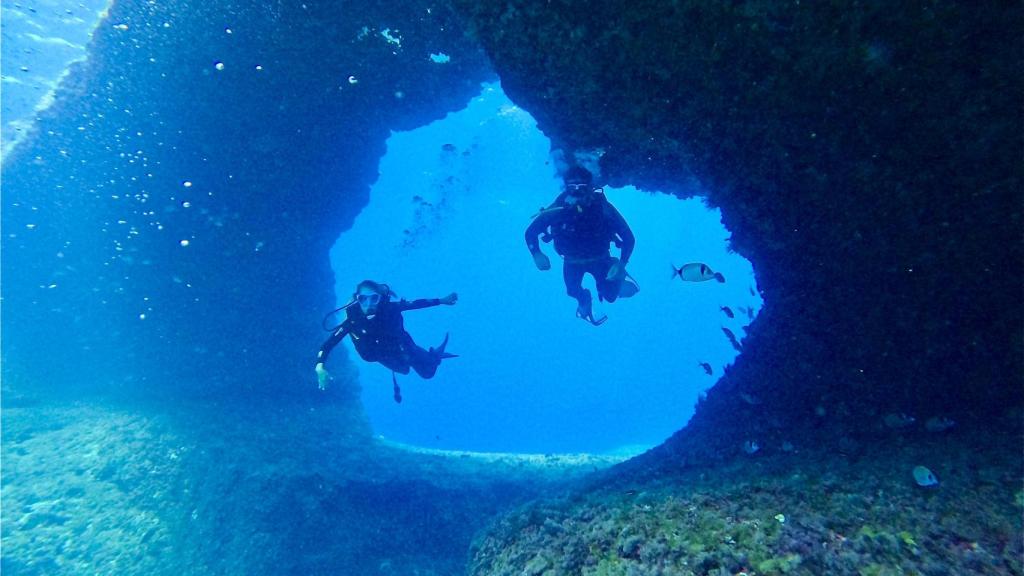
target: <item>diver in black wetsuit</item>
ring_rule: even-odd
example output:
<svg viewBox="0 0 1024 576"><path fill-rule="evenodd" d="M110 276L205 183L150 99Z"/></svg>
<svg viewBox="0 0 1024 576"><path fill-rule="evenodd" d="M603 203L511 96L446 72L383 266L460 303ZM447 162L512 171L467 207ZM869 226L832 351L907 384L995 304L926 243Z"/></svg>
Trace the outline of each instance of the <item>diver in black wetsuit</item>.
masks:
<svg viewBox="0 0 1024 576"><path fill-rule="evenodd" d="M408 374L411 368L425 380L433 377L442 359L457 357L444 351L449 339L447 335L439 347L426 350L415 344L410 334L405 331L402 312L445 304L454 305L457 301L457 293L452 293L441 299L392 300L389 286L368 280L358 283L353 302L345 307L347 317L322 346L317 358L316 371L320 389L325 389L328 375L323 365L330 352L346 335L350 336L356 350L364 360L379 363L397 373ZM401 392L393 375L394 397L396 402L401 402Z"/></svg>
<svg viewBox="0 0 1024 576"><path fill-rule="evenodd" d="M630 297L640 289L626 271L626 266L635 246L635 237L619 212L608 202L600 188L594 189L591 172L579 166L568 169L564 177L565 189L551 206L542 210L525 232L526 242L536 265L541 271L550 269L550 260L540 249L537 238L543 234L544 241L554 240L555 251L564 258L563 276L568 295L578 300L577 316L595 325L600 325L607 318L594 319L591 292L581 286L584 275L588 272L595 278L599 299L613 303L618 297ZM613 241L620 249L620 258L610 256L609 245Z"/></svg>

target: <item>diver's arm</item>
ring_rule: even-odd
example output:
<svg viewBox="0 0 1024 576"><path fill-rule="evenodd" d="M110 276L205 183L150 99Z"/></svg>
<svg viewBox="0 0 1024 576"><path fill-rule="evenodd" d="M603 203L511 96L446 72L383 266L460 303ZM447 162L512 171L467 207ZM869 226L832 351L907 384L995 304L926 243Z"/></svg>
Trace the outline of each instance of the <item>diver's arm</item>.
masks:
<svg viewBox="0 0 1024 576"><path fill-rule="evenodd" d="M404 311L427 308L440 305L440 299L434 298L432 299L418 299L411 301L401 300L392 304L397 307L400 311Z"/></svg>
<svg viewBox="0 0 1024 576"><path fill-rule="evenodd" d="M535 254L540 251L538 238L553 222L559 211L553 209L552 210L541 212L531 223L527 228L525 232L525 238L527 246L531 254Z"/></svg>
<svg viewBox="0 0 1024 576"><path fill-rule="evenodd" d="M348 334L348 330L342 325L325 341L317 355L317 365L322 366L330 353L337 344Z"/></svg>
<svg viewBox="0 0 1024 576"><path fill-rule="evenodd" d="M613 222L613 228L616 234L621 238L622 242L620 248L621 252L619 258L623 266L627 264L634 249L635 243L635 237L630 228L622 216L613 206L609 205Z"/></svg>
<svg viewBox="0 0 1024 576"><path fill-rule="evenodd" d="M340 326L322 346L317 355L317 362L315 366L315 371L317 375L319 390L325 390L329 375L324 367L324 363L332 349L349 333L344 325Z"/></svg>
<svg viewBox="0 0 1024 576"><path fill-rule="evenodd" d="M457 293L452 293L443 298L423 299L418 299L411 301L401 300L397 302L393 303L401 311L405 311L426 308L441 305L441 304L452 305L457 301Z"/></svg>
<svg viewBox="0 0 1024 576"><path fill-rule="evenodd" d="M538 215L528 227L525 233L526 243L537 268L542 271L549 270L551 266L550 260L539 247L538 238L547 228L553 224L558 213L555 208Z"/></svg>

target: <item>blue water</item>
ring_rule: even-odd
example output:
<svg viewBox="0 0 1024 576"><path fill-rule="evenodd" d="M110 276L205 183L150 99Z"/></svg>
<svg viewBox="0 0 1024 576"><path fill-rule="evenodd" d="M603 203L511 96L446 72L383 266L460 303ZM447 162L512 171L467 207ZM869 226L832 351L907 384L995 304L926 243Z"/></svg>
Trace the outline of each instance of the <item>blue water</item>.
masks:
<svg viewBox="0 0 1024 576"><path fill-rule="evenodd" d="M549 244L541 247L554 260L551 271L536 271L522 233L539 207L549 204L560 191L562 159L528 113L516 107L495 84L488 84L467 107L427 126L391 135L370 200L351 228L340 236L331 254L340 306L349 300L356 283L367 278L385 282L403 299L436 298L457 291L459 304L406 312L406 328L422 347L434 346L450 333L449 350L461 356L444 362L433 379L424 382L414 375L399 377L404 403L392 401L390 370L362 362L350 347L348 356L358 361L363 403L375 432L391 440L435 448L522 452L634 452L661 442L690 418L698 395L712 384L737 354L720 329L725 325L741 338L749 319L739 307L761 308L750 262L728 251L728 235L717 210L708 210L697 197L683 201L652 191L606 188L606 195L630 225L638 241L628 269L642 288L634 298L594 305L610 319L598 328L574 318L576 303L564 293L560 261ZM671 277L671 265L702 261L723 273L728 282L685 283ZM711 363L715 376L708 377L697 362ZM729 320L719 306L731 306L737 317Z"/></svg>
<svg viewBox="0 0 1024 576"><path fill-rule="evenodd" d="M690 418L698 395L712 385L736 354L720 330L725 325L742 337L748 318L739 307L760 308L750 263L727 250L728 231L723 228L717 211L706 209L698 198L681 201L656 192L606 187L607 196L629 222L638 240L630 271L642 288L636 297L610 305L598 303L596 311L610 320L597 329L574 318L575 302L565 295L558 260L550 245L542 246L555 263L551 272L537 272L524 245L523 232L533 214L558 194L564 161L527 112L516 107L495 84L487 84L465 109L419 129L392 134L368 205L331 251L339 304L346 303L355 283L367 277L388 282L399 295L410 299L459 292L459 305L406 313L406 326L422 347L436 345L450 332L450 350L461 357L445 362L434 379L424 382L414 375L400 378L406 402L398 406L391 400L389 371L349 353L359 372L363 406L375 433L396 441L434 448L521 452L635 452L661 442ZM107 3L89 2L65 6L53 2L29 3L3 2L3 98L5 154L28 130L72 62L81 58L97 24L125 34L129 23L99 20ZM691 284L670 278L670 265L694 261L706 262L730 279L726 284ZM150 293L116 311L143 323L159 312L158 294ZM188 208L180 196L194 177L182 174L158 223ZM120 243L116 241L109 262L150 262L129 248L135 226ZM45 287L59 289L73 272L57 251L58 269ZM191 289L194 278L171 274L172 290ZM46 223L42 216L6 236L32 232ZM129 366L120 370L127 382L146 370ZM337 373L345 359L338 352L329 367ZM732 306L737 318L725 318L720 305ZM697 362L711 363L715 375L707 376ZM84 236L72 243L80 247L99 240ZM204 355L207 344L197 340L193 352ZM191 237L180 233L174 245ZM181 246L175 254L196 248ZM437 56L435 65L449 65Z"/></svg>
<svg viewBox="0 0 1024 576"><path fill-rule="evenodd" d="M6 155L12 145L19 141L32 129L34 117L52 103L53 93L71 63L85 58L87 44L95 27L109 4L109 0L88 0L74 3L54 1L32 2L19 2L3 0L0 24L3 36L0 52L2 63L2 154Z"/></svg>

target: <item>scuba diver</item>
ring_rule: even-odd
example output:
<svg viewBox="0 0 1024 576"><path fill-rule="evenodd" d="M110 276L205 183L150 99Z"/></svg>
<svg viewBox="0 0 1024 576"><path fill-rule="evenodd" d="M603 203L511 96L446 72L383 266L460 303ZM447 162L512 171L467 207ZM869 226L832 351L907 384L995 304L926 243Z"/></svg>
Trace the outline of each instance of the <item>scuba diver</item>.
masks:
<svg viewBox="0 0 1024 576"><path fill-rule="evenodd" d="M401 312L441 305L454 305L457 301L457 293L452 293L441 299L393 300L393 294L387 285L368 280L358 283L352 302L334 311L345 310L347 317L334 331L318 352L315 369L320 389L325 389L329 375L323 366L331 350L348 334L358 354L366 361L379 363L392 370L394 400L400 403L402 399L395 373L409 374L410 367L424 379L432 378L443 359L457 357L444 351L448 341L448 334L439 347L426 350L416 344L409 333L405 331Z"/></svg>
<svg viewBox="0 0 1024 576"><path fill-rule="evenodd" d="M565 189L550 206L541 210L525 232L527 246L538 269L544 271L551 268L550 259L539 249L538 236L545 242L554 240L554 250L563 257L563 277L568 295L576 299L578 304L576 315L596 326L603 323L608 317L594 318L591 292L582 286L583 277L588 272L594 277L599 299L609 302L632 296L640 289L626 271L626 266L634 248L635 238L622 216L606 199L602 189L593 187L591 172L582 167L576 166L569 169L563 177ZM612 241L621 249L619 258L611 257L609 245Z"/></svg>

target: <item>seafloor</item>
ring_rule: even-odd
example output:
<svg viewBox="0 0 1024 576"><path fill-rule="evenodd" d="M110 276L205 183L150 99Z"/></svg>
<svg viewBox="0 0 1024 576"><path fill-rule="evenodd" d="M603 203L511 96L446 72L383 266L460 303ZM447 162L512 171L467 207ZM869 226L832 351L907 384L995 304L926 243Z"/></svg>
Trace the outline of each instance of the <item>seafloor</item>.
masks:
<svg viewBox="0 0 1024 576"><path fill-rule="evenodd" d="M503 457L465 453L422 453L394 447L359 433L358 423L344 422L335 411L292 413L288 407L179 405L159 408L79 402L71 404L33 404L3 409L2 570L4 575L110 574L463 574L471 537L502 508L554 491L568 480L622 459L578 456Z"/></svg>
<svg viewBox="0 0 1024 576"><path fill-rule="evenodd" d="M650 480L642 470L626 470L592 491L530 504L502 519L475 542L472 575L722 575L822 574L894 575L1023 574L1024 568L1021 519L1024 503L1020 457L1021 438L1012 433L999 437L948 431L940 434L909 430L890 432L848 454L805 454L798 451L762 457L755 453L711 470L696 467ZM927 488L916 485L911 469L926 462L940 479L939 486Z"/></svg>
<svg viewBox="0 0 1024 576"><path fill-rule="evenodd" d="M1021 439L1011 432L1001 438L954 429L939 433L881 427L876 443L858 445L843 455L798 450L738 457L711 468L683 465L671 475L630 461L608 469L617 459L545 455L523 457L411 451L343 429L336 413L291 413L279 407L179 407L174 411L82 402L62 405L31 404L3 409L3 574L464 574L485 575L694 575L846 574L879 575L1023 574ZM910 473L913 467L926 462L940 479L938 487L919 488Z"/></svg>

